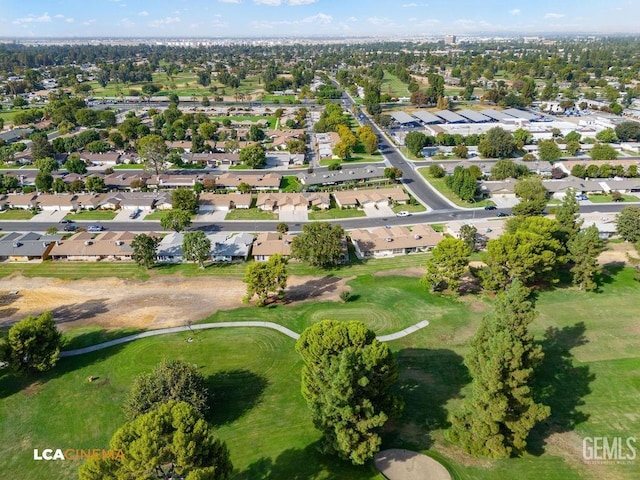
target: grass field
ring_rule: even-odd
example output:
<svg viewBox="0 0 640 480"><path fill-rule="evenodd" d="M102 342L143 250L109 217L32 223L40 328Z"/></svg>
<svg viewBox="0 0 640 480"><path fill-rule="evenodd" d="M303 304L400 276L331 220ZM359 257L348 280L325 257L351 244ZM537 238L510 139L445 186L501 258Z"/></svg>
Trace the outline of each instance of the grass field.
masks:
<svg viewBox="0 0 640 480"><path fill-rule="evenodd" d="M380 89L381 94L387 93L393 97L411 97L411 94L408 89L408 85L399 80L396 76L392 74L385 70Z"/></svg>
<svg viewBox="0 0 640 480"><path fill-rule="evenodd" d="M452 202L458 206L466 208L479 208L490 205L495 205L491 200L486 199L475 202L468 202L461 199L446 185L445 178L435 178L428 173L428 168L421 168L417 170L431 185Z"/></svg>
<svg viewBox="0 0 640 480"><path fill-rule="evenodd" d="M613 199L611 195L599 195L593 194L588 196L589 201L593 203L606 203L613 202ZM637 196L625 194L623 193L622 198L624 202L639 202L640 200Z"/></svg>
<svg viewBox="0 0 640 480"><path fill-rule="evenodd" d="M353 209L346 209L332 208L328 210L318 211L309 211L308 217L310 221L320 221L338 219L349 218L362 217L367 216L363 210Z"/></svg>
<svg viewBox="0 0 640 480"><path fill-rule="evenodd" d="M392 210L396 213L397 213L401 211L406 211L410 213L418 213L426 211L426 208L421 204L413 204L415 205L407 204L399 204L394 206L393 205Z"/></svg>
<svg viewBox="0 0 640 480"><path fill-rule="evenodd" d="M252 208L248 209L234 209L228 212L224 220L278 220L278 214L266 211L261 210L257 208Z"/></svg>
<svg viewBox="0 0 640 480"><path fill-rule="evenodd" d="M290 175L284 175L279 189L286 193L299 192L302 190L302 186L297 176Z"/></svg>
<svg viewBox="0 0 640 480"><path fill-rule="evenodd" d="M467 344L492 299L485 297L463 297L459 299L425 293L415 277L363 275L348 282L355 299L350 303L312 302L295 306L279 305L268 308L245 307L215 314L206 321L257 320L277 321L297 331L323 318L362 320L379 333L394 331L423 319L431 321L429 327L390 344L400 364L399 390L406 403L402 417L390 423L381 448L407 448L424 451L445 462L458 480L521 480L637 479L637 461L626 464L590 465L582 462L582 438L586 436L635 437L640 427L637 405L640 401L639 338L636 333L639 286L632 270L611 266L598 294L560 288L537 294L538 316L531 329L547 353L535 384L537 395L553 408L551 421L536 430L530 442L532 452L518 459L480 460L469 458L443 438L448 414L469 391L469 380L463 360ZM193 362L206 377L213 400L208 420L229 447L236 470L234 479L310 480L323 479L382 480L370 464L357 469L314 450L318 439L300 392L300 364L292 339L267 329L224 329L154 337L79 357L63 359L55 369L34 379L0 377L0 467L7 478L75 478L75 462L34 462L31 457L33 448L106 448L109 437L124 420L121 405L134 377L167 357ZM89 328L65 335L69 348L124 334ZM99 378L90 384L86 379L89 375Z"/></svg>
<svg viewBox="0 0 640 480"><path fill-rule="evenodd" d="M10 210L6 210L0 211L0 220L28 220L32 218L34 214L31 210L17 209L12 209Z"/></svg>
<svg viewBox="0 0 640 480"><path fill-rule="evenodd" d="M83 210L76 213L71 213L66 215L65 218L76 221L95 220L113 220L117 214L116 212L107 210Z"/></svg>

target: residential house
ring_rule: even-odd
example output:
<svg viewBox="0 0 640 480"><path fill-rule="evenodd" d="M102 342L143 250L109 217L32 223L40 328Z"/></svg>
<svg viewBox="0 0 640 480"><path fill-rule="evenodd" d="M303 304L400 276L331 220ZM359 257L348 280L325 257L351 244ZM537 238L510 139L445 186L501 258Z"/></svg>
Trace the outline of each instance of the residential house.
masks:
<svg viewBox="0 0 640 480"><path fill-rule="evenodd" d="M37 195L33 193L24 194L20 193L16 194L8 194L3 197L4 208L19 209L23 209L27 210L32 209L37 207Z"/></svg>
<svg viewBox="0 0 640 480"><path fill-rule="evenodd" d="M287 152L279 152L267 151L266 154L266 163L267 167L273 168L282 167L288 167L296 165L303 165L305 158L304 154L294 154Z"/></svg>
<svg viewBox="0 0 640 480"><path fill-rule="evenodd" d="M80 158L88 164L91 165L112 166L112 167L120 163L120 154L116 152L96 153L84 152L80 152Z"/></svg>
<svg viewBox="0 0 640 480"><path fill-rule="evenodd" d="M238 234L216 233L207 233L207 237L211 243L211 248L210 257L213 262L221 262L246 261L249 255L253 241L253 235L246 233ZM182 246L184 234L175 232L167 235L162 239L158 247L157 254L158 261L162 263L179 263L184 261Z"/></svg>
<svg viewBox="0 0 640 480"><path fill-rule="evenodd" d="M258 234L253 246L252 253L254 260L259 261L268 261L271 256L277 254L287 257L291 255L291 243L295 235L287 234L282 235L275 232L262 232Z"/></svg>
<svg viewBox="0 0 640 480"><path fill-rule="evenodd" d="M50 257L54 260L77 261L132 261L133 250L131 247L131 241L141 232L117 232L107 231L96 235L89 232L79 232L67 239L57 241L50 252ZM160 236L157 234L149 231L147 235Z"/></svg>
<svg viewBox="0 0 640 480"><path fill-rule="evenodd" d="M337 206L341 208L353 208L369 206L387 206L392 202L403 204L407 203L410 197L401 186L396 186L391 188L356 190L351 190L337 191L333 193Z"/></svg>
<svg viewBox="0 0 640 480"><path fill-rule="evenodd" d="M216 178L216 187L221 189L236 190L241 183L245 183L249 185L252 190L262 191L275 190L279 189L281 183L282 177L281 175L275 173L259 174L237 173L228 172Z"/></svg>
<svg viewBox="0 0 640 480"><path fill-rule="evenodd" d="M37 261L41 261L47 259L50 252L56 242L63 237L60 235L46 235L34 232L21 233L17 232L11 232L0 237L0 261L18 262Z"/></svg>
<svg viewBox="0 0 640 480"><path fill-rule="evenodd" d="M351 231L350 235L356 254L359 258L378 257L385 257L426 251L434 247L444 238L443 234L434 231L432 227L426 224L420 224L411 228L399 226L389 227L379 227L371 229L360 229Z"/></svg>
<svg viewBox="0 0 640 480"><path fill-rule="evenodd" d="M219 194L208 192L202 192L199 196L199 213L207 213L215 211L229 211L235 208L242 209L246 209L250 208L252 201L252 196L249 194L234 193L228 194Z"/></svg>
<svg viewBox="0 0 640 480"><path fill-rule="evenodd" d="M387 180L384 174L384 167L373 167L365 167L345 169L337 171L327 171L308 173L307 172L298 174L298 178L301 184L305 185L310 188L316 188L324 186L329 186L343 184L355 184L365 182L385 182Z"/></svg>

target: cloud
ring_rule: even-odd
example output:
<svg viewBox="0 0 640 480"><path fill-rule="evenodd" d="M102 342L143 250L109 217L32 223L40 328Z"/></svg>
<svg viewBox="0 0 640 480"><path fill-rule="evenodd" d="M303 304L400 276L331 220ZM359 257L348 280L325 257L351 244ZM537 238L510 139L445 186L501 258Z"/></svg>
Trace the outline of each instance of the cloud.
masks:
<svg viewBox="0 0 640 480"><path fill-rule="evenodd" d="M316 2L318 0L253 0L255 4L259 5L274 6L286 5L293 6L308 5Z"/></svg>
<svg viewBox="0 0 640 480"><path fill-rule="evenodd" d="M75 19L71 17L69 17L65 19L65 22L70 23L74 23L75 21Z"/></svg>
<svg viewBox="0 0 640 480"><path fill-rule="evenodd" d="M546 13L544 16L544 18L549 19L557 19L565 17L565 14L559 13Z"/></svg>
<svg viewBox="0 0 640 480"><path fill-rule="evenodd" d="M128 18L122 18L118 23L118 25L126 28L130 28L136 25L135 24L135 23Z"/></svg>
<svg viewBox="0 0 640 480"><path fill-rule="evenodd" d="M224 3L237 4L241 3L241 0L218 0L219 2Z"/></svg>
<svg viewBox="0 0 640 480"><path fill-rule="evenodd" d="M509 11L510 14L515 16L520 15L521 11L521 10L517 8Z"/></svg>
<svg viewBox="0 0 640 480"><path fill-rule="evenodd" d="M45 13L39 16L29 15L27 17L19 18L15 19L12 23L16 24L37 23L47 23L51 22L51 17L47 14L49 13Z"/></svg>
<svg viewBox="0 0 640 480"><path fill-rule="evenodd" d="M373 16L375 17L370 17L366 20L369 24L378 26L379 25L393 26L395 24L391 20L385 17L377 17Z"/></svg>
<svg viewBox="0 0 640 480"><path fill-rule="evenodd" d="M426 7L430 5L426 3L419 3L411 2L409 3L403 4L402 7L407 8Z"/></svg>
<svg viewBox="0 0 640 480"><path fill-rule="evenodd" d="M138 16L145 17L149 16L149 12L145 11L140 11L138 14Z"/></svg>
<svg viewBox="0 0 640 480"><path fill-rule="evenodd" d="M333 17L329 15L322 13L320 13L309 17L307 17L301 20L302 23L313 23L322 24L324 25L332 23L333 19Z"/></svg>
<svg viewBox="0 0 640 480"><path fill-rule="evenodd" d="M148 25L153 28L157 28L172 24L181 22L181 21L180 17L165 17L165 18L149 22Z"/></svg>
<svg viewBox="0 0 640 480"><path fill-rule="evenodd" d="M65 18L65 16L61 14L57 14L52 18L61 19Z"/></svg>
<svg viewBox="0 0 640 480"><path fill-rule="evenodd" d="M81 25L88 26L89 26L95 23L96 21L96 19L90 19L81 23L83 24Z"/></svg>

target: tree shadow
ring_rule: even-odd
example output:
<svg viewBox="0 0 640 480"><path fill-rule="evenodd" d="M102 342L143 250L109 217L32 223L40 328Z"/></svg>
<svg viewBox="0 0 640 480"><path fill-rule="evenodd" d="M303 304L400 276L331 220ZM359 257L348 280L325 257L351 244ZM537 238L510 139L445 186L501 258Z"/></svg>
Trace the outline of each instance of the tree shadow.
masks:
<svg viewBox="0 0 640 480"><path fill-rule="evenodd" d="M571 326L561 328L549 327L546 331L543 339L540 343L545 355L541 365L537 368L532 386L535 401L548 405L551 409L551 414L545 421L540 423L532 430L528 444L528 451L536 456L544 453L547 439L551 434L571 431L578 425L588 420L589 415L577 409L586 402L582 398L591 392L590 383L595 380L595 375L590 372L589 366L575 366L571 350L588 342L584 335L586 328L583 321Z"/></svg>
<svg viewBox="0 0 640 480"><path fill-rule="evenodd" d="M606 285L611 284L615 281L615 279L626 266L624 262L612 262L604 264L601 268L601 271L597 273L595 277L595 281L598 287L598 291L600 291L602 286Z"/></svg>
<svg viewBox="0 0 640 480"><path fill-rule="evenodd" d="M430 448L434 442L429 431L449 428L448 413L445 407L450 399L461 398L460 391L471 380L466 367L463 363L463 357L449 349L420 349L411 348L400 350L396 355L399 367L399 379L397 388L406 404L401 418L390 423L382 445L402 445L407 448L419 450Z"/></svg>
<svg viewBox="0 0 640 480"><path fill-rule="evenodd" d="M285 297L285 303L306 300L319 297L325 293L336 291L339 283L341 279L333 276L324 276L324 277L312 279L302 284L290 287L286 290Z"/></svg>
<svg viewBox="0 0 640 480"><path fill-rule="evenodd" d="M315 442L304 448L292 448L284 451L274 460L264 457L251 464L244 470L236 473L232 476L232 480L312 480L329 478L333 479L342 478L355 478L370 479L377 478L378 473L371 462L364 466L355 466L334 456L320 454L319 443Z"/></svg>
<svg viewBox="0 0 640 480"><path fill-rule="evenodd" d="M268 384L266 378L246 369L236 369L217 372L206 379L209 391L209 409L206 417L213 426L221 426L235 421L258 404L262 395Z"/></svg>
<svg viewBox="0 0 640 480"><path fill-rule="evenodd" d="M85 332L74 336L70 338L63 336L61 348L64 350L74 350L100 344L146 331L145 329L131 328L127 328L125 329L118 329L112 330L102 329Z"/></svg>
<svg viewBox="0 0 640 480"><path fill-rule="evenodd" d="M53 309L52 311L55 323L58 324L65 323L92 318L96 315L108 312L106 304L107 299L93 299L82 303L77 303L66 305Z"/></svg>

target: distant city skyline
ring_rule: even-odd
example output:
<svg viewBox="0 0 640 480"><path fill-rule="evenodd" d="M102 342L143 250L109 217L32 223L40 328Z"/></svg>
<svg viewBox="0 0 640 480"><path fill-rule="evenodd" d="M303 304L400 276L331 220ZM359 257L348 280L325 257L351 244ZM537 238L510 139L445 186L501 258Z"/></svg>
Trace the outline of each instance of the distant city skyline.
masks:
<svg viewBox="0 0 640 480"><path fill-rule="evenodd" d="M0 37L244 37L371 36L416 36L492 34L595 33L640 33L640 2L632 0L540 0L536 1L476 0L445 1L441 0L365 0L156 0L152 2L133 0L30 0L19 2L0 0Z"/></svg>

